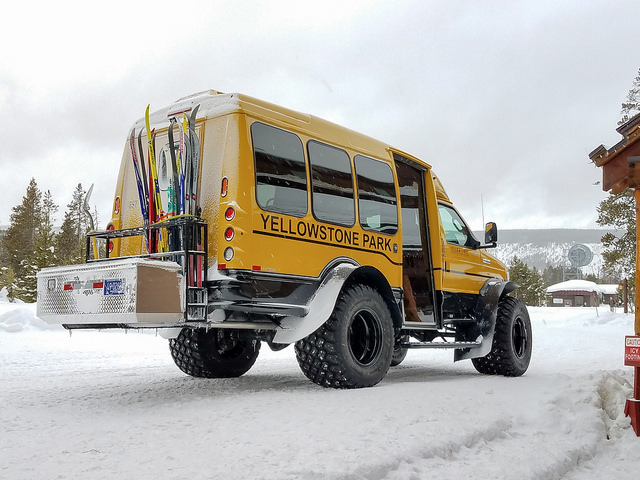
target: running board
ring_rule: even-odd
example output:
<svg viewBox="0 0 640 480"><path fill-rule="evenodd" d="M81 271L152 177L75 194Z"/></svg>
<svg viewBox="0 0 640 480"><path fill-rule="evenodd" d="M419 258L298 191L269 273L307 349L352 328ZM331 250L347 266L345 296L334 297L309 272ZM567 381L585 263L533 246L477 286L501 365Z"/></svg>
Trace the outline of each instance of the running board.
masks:
<svg viewBox="0 0 640 480"><path fill-rule="evenodd" d="M479 347L482 343L481 341L473 342L467 342L457 341L447 342L442 341L438 342L415 342L403 343L398 346L404 348L415 349L426 348L445 349L449 348L458 349Z"/></svg>

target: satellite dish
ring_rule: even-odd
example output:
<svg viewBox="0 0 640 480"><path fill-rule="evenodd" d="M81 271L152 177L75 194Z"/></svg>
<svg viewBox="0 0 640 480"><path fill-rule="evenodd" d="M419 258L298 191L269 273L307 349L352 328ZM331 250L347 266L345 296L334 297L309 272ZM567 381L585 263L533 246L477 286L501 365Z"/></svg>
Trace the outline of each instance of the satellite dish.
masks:
<svg viewBox="0 0 640 480"><path fill-rule="evenodd" d="M590 264L593 259L593 255L590 249L586 245L580 244L576 244L569 249L568 254L568 258L572 266L577 267L582 267Z"/></svg>

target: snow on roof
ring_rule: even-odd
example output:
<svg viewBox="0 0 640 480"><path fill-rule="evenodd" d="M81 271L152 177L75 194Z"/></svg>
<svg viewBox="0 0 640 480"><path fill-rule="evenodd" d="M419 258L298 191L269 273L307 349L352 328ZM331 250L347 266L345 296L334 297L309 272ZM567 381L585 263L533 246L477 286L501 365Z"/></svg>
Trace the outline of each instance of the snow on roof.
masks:
<svg viewBox="0 0 640 480"><path fill-rule="evenodd" d="M584 291L593 292L604 293L600 285L590 281L582 280L570 280L549 286L546 290L547 295L548 294L561 291Z"/></svg>
<svg viewBox="0 0 640 480"><path fill-rule="evenodd" d="M599 286L603 294L611 295L616 294L619 292L619 285L617 284L601 284Z"/></svg>

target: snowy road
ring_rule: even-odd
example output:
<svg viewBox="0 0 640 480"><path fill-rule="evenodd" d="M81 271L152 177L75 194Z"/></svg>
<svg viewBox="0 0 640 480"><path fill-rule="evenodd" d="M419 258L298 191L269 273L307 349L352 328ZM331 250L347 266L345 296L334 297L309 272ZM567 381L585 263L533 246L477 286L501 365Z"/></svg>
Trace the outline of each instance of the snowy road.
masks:
<svg viewBox="0 0 640 480"><path fill-rule="evenodd" d="M530 309L534 333L534 356L528 373L519 379L477 375L469 361L453 364L451 351L410 351L406 360L374 388L345 391L327 390L310 383L299 370L291 347L275 354L264 345L255 367L242 378L223 380L196 379L185 376L172 364L166 340L150 334L111 332L75 332L72 336L61 330L43 329L31 306L0 305L0 479L182 479L186 478L261 479L413 479L438 478L493 479L637 479L640 474L640 443L623 414L624 402L631 393L632 370L622 364L624 334L633 334L633 317L590 309Z"/></svg>

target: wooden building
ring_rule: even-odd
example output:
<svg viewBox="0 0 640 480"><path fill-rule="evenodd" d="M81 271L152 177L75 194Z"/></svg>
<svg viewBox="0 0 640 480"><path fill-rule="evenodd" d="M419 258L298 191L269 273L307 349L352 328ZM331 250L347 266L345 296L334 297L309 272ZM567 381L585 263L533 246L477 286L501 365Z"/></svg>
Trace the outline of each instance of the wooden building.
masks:
<svg viewBox="0 0 640 480"><path fill-rule="evenodd" d="M579 307L583 306L590 307L595 307L601 305L604 300L603 292L599 285L591 281L579 280L570 280L549 286L546 290L547 296L547 305L553 307Z"/></svg>

